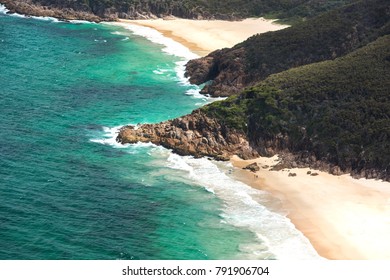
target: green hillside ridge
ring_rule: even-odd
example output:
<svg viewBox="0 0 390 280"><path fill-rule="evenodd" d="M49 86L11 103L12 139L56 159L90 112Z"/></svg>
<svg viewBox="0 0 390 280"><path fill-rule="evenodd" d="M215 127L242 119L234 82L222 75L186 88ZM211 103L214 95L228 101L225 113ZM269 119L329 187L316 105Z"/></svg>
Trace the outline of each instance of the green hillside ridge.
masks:
<svg viewBox="0 0 390 280"><path fill-rule="evenodd" d="M340 167L342 171L358 175L364 171L370 170L368 177L390 180L390 36L386 35L366 46L338 59L303 66L273 75L255 86L247 89L239 95L231 97L224 101L216 102L202 108L203 112L229 127L237 129L246 133L252 145L258 147L260 154L268 155L277 151L312 154L316 159L332 163Z"/></svg>
<svg viewBox="0 0 390 280"><path fill-rule="evenodd" d="M307 22L298 24L290 28L261 35L254 36L236 47L237 48L244 47L246 51L245 56L248 70L264 77L270 74L296 66L327 59L332 59L343 55L374 40L380 36L390 33L390 3L386 0L364 0L323 14L316 17Z"/></svg>
<svg viewBox="0 0 390 280"><path fill-rule="evenodd" d="M214 96L228 96L239 93L244 88L255 84L272 74L287 70L293 67L336 58L344 55L363 46L379 37L390 33L390 4L388 0L364 0L325 13L306 21L282 30L256 35L230 49L225 49L216 51L203 58L190 61L187 65L187 75L192 83L199 84L210 82L202 89L202 93Z"/></svg>
<svg viewBox="0 0 390 280"><path fill-rule="evenodd" d="M353 1L354 0L336 0L332 1L316 0L293 0L289 1L283 0L228 0L224 1L214 0L111 0L1 0L0 2L11 5L13 9L20 11L21 8L26 14L29 10L25 4L41 5L45 7L57 9L71 9L78 12L88 12L103 18L138 18L154 16L160 17L172 15L184 18L194 18L239 19L247 17L254 17L267 15L290 20L299 20L316 15L320 13Z"/></svg>

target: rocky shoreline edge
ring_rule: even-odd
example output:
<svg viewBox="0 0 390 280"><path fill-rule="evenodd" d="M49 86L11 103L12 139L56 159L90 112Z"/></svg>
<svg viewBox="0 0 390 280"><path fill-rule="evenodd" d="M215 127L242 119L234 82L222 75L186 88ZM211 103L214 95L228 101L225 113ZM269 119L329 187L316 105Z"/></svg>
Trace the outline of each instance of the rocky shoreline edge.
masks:
<svg viewBox="0 0 390 280"><path fill-rule="evenodd" d="M0 0L0 4L3 4L9 10L8 13L16 13L28 16L49 17L53 17L63 21L72 20L84 20L93 22L112 21L117 21L120 19L128 19L132 20L166 18L177 17L202 20L202 19L213 20L217 19L221 20L238 21L243 19L243 18L233 14L211 14L206 12L194 11L179 11L168 13L165 12L159 13L153 10L151 6L149 9L141 9L139 10L133 7L123 10L112 8L104 9L102 6L100 9L92 11L91 8L85 5L81 5L74 4L75 9L67 7L66 4L62 4L46 6L34 3L30 0Z"/></svg>
<svg viewBox="0 0 390 280"><path fill-rule="evenodd" d="M390 181L388 174L384 171L373 169L369 169L355 170L349 167L343 169L325 159L317 159L315 155L309 151L291 152L286 148L281 148L281 142L289 140L283 139L276 139L262 143L262 146L257 146L253 144L248 140L248 136L234 129L229 128L215 119L208 116L198 108L188 115L156 124L141 124L137 126L125 126L121 128L116 139L120 144L151 143L165 147L182 156L194 156L195 158L206 157L221 161L226 161L230 160L232 156L236 155L243 159L253 159L262 156L266 157L279 156L279 163L273 166L271 170L278 171L283 169L302 168L308 167L314 170L322 171L339 176L345 174L349 174L354 178L379 179L386 181Z"/></svg>
<svg viewBox="0 0 390 280"><path fill-rule="evenodd" d="M111 21L115 21L115 18L102 18L90 12L86 11L76 11L70 8L64 8L60 9L55 7L50 7L34 4L29 1L22 1L0 0L0 4L2 4L8 9L8 13L12 14L15 13L24 15L28 16L47 17L51 17L56 18L63 21L72 20L83 20L93 22L100 22L104 20Z"/></svg>

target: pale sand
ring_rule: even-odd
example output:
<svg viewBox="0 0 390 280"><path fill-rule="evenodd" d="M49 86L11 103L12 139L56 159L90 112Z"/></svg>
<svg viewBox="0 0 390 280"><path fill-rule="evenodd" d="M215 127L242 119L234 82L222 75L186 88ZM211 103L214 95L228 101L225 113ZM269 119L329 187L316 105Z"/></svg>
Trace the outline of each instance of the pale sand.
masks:
<svg viewBox="0 0 390 280"><path fill-rule="evenodd" d="M267 20L263 18L252 18L241 21L204 20L194 20L173 18L175 19L162 19L140 20L120 20L121 23L127 23L140 25L153 28L157 30L167 37L171 38L176 41L181 43L197 54L203 56L215 50L233 46L256 34L279 30L289 26L275 23L274 20Z"/></svg>
<svg viewBox="0 0 390 280"><path fill-rule="evenodd" d="M323 172L310 170L319 174L318 176L311 176L307 174L308 168L279 171L269 171L269 168L260 168L256 175L249 171L235 171L237 178L254 187L271 193L276 199L280 199L292 222L310 241L320 255L330 259L390 259L390 183L376 180L354 179L350 175L336 176ZM231 161L235 167L241 168L253 162L257 162L259 166L275 165L277 158L261 158L246 161L234 156ZM288 173L296 173L297 177L289 177Z"/></svg>

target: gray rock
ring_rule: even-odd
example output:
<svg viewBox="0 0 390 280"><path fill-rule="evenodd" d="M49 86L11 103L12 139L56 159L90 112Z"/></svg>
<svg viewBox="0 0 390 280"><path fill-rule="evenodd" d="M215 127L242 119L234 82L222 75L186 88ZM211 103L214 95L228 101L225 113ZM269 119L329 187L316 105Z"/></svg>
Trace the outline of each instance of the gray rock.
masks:
<svg viewBox="0 0 390 280"><path fill-rule="evenodd" d="M244 167L243 169L249 170L253 172L259 171L260 169L260 168L256 162L252 163Z"/></svg>

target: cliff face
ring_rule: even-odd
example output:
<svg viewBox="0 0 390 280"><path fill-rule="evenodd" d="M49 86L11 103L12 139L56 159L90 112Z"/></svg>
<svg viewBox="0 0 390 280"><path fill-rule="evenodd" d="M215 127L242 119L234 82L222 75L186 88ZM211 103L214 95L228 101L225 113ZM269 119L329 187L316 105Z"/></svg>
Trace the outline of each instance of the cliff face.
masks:
<svg viewBox="0 0 390 280"><path fill-rule="evenodd" d="M244 47L237 47L232 49L225 49L214 51L205 57L189 61L186 66L186 71L185 76L188 77L190 82L194 84L200 85L207 82L211 82L210 84L206 84L201 91L202 94L206 94L215 97L224 97L239 93L240 91L251 83L248 70L246 68L245 53L246 51Z"/></svg>
<svg viewBox="0 0 390 280"><path fill-rule="evenodd" d="M213 118L207 116L198 109L191 114L172 120L156 124L144 124L139 127L127 126L121 129L117 138L117 141L123 144L128 143L149 142L166 147L181 155L191 155L196 157L209 156L219 160L228 160L231 156L236 154L245 159L258 156L258 153L250 146L246 136L234 129L229 128Z"/></svg>
<svg viewBox="0 0 390 280"><path fill-rule="evenodd" d="M230 96L239 92L247 86L251 86L263 80L272 74L280 72L294 67L336 58L349 53L385 34L390 33L390 10L388 2L383 0L365 0L330 12L283 30L256 35L230 49L224 49L214 52L203 58L196 59L188 62L186 69L186 75L192 83L199 85L208 82L201 93L213 96Z"/></svg>

